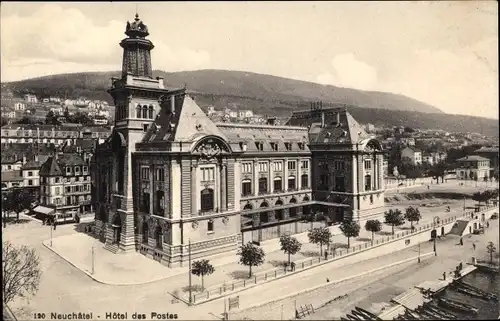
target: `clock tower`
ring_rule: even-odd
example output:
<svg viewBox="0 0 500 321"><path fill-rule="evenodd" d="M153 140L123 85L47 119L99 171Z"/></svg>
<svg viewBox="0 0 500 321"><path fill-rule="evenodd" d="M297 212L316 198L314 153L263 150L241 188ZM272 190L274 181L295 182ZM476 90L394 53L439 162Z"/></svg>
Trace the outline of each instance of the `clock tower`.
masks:
<svg viewBox="0 0 500 321"><path fill-rule="evenodd" d="M125 33L127 37L120 42L123 52L122 72L120 78L112 77L112 85L108 92L113 98L115 107L115 121L112 135L106 146L101 147L102 152L99 158L100 168L98 180L100 205L97 220L102 221L96 224L102 239L107 243L105 247L113 252L135 250L135 241L137 229L134 217L134 203L132 185L132 155L135 151L135 144L142 140L145 133L154 121L160 110L160 100L168 99L178 94L179 90L170 90L165 88L162 77L152 78L151 51L154 47L153 43L146 38L149 34L148 28L136 13L135 19L131 22L127 22Z"/></svg>

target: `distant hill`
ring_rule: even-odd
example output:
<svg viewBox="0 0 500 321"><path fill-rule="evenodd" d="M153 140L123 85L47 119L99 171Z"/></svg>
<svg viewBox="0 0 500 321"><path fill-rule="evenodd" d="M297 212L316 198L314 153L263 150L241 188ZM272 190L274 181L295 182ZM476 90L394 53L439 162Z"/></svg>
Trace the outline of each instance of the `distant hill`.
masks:
<svg viewBox="0 0 500 321"><path fill-rule="evenodd" d="M498 121L485 118L445 114L437 108L406 96L389 93L366 91L338 87L248 72L217 70L200 70L170 73L155 70L154 75L164 77L166 85L170 87L181 87L185 85L202 107L213 105L218 109L225 107L240 109L252 109L257 113L280 116L289 115L293 110L308 108L310 101L323 101L323 107L342 105L346 105L358 122L390 126L402 125L419 128L437 128L449 131L459 131L482 132L486 135L498 135ZM95 72L55 75L2 84L18 95L30 91L42 97L55 96L74 98L81 96L91 99L112 100L106 91L111 86L111 77L121 75L117 72Z"/></svg>

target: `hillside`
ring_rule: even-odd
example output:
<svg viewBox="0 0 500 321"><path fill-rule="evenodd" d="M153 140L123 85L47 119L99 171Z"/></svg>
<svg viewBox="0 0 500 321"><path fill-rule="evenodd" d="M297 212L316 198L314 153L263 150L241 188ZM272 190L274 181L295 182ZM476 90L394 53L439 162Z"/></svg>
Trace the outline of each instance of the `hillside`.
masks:
<svg viewBox="0 0 500 321"><path fill-rule="evenodd" d="M248 72L217 70L201 70L193 71L170 73L155 70L154 75L164 76L166 85L174 87L182 87L185 83L190 91L242 97L256 97L268 101L291 101L320 100L330 103L342 103L367 108L383 108L393 110L402 110L441 113L439 109L419 101L400 95L390 93L372 92L322 85L314 83ZM55 95L73 97L80 95L92 98L109 100L111 98L104 92L110 85L112 76L118 76L120 72L89 72L91 73L63 74L43 77L8 83L12 89L21 91L28 88L38 94L43 95Z"/></svg>
<svg viewBox="0 0 500 321"><path fill-rule="evenodd" d="M448 131L480 132L490 136L498 136L498 121L480 117L444 114L441 110L419 101L400 95L378 92L371 92L331 86L325 86L313 83L247 72L216 70L201 70L195 71L168 73L156 70L154 75L163 76L168 87L181 87L186 84L189 92L202 107L213 105L220 110L226 107L240 109L251 109L260 114L283 116L289 115L293 110L308 108L310 101L323 100L323 107L342 105L347 105L349 110L360 123L372 123L376 125L395 126L407 126L424 129L442 129ZM3 84L17 94L21 94L27 91L33 92L40 96L56 96L74 98L82 96L92 99L111 100L106 90L111 86L111 76L119 76L119 72L90 72L88 73L64 74L42 77Z"/></svg>

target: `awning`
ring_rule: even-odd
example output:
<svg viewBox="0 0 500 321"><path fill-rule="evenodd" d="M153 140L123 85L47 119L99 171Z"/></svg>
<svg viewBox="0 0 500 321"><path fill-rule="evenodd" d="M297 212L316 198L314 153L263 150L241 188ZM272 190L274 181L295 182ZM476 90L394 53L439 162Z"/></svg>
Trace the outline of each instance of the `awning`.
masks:
<svg viewBox="0 0 500 321"><path fill-rule="evenodd" d="M54 215L55 210L53 208L49 208L44 206L38 206L34 208L33 209L32 211L43 214L48 215Z"/></svg>

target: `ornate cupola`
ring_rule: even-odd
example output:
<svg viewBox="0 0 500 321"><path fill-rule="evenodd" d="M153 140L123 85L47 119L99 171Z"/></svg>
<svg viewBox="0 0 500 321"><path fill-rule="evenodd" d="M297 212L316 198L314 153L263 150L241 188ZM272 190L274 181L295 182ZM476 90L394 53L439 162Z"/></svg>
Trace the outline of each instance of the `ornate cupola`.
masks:
<svg viewBox="0 0 500 321"><path fill-rule="evenodd" d="M147 26L141 21L137 13L133 22L127 22L125 34L129 37L121 41L120 45L124 50L123 55L122 78L126 78L128 74L133 76L140 77L152 78L152 73L151 56L150 52L154 47L153 43L146 38L149 34Z"/></svg>

